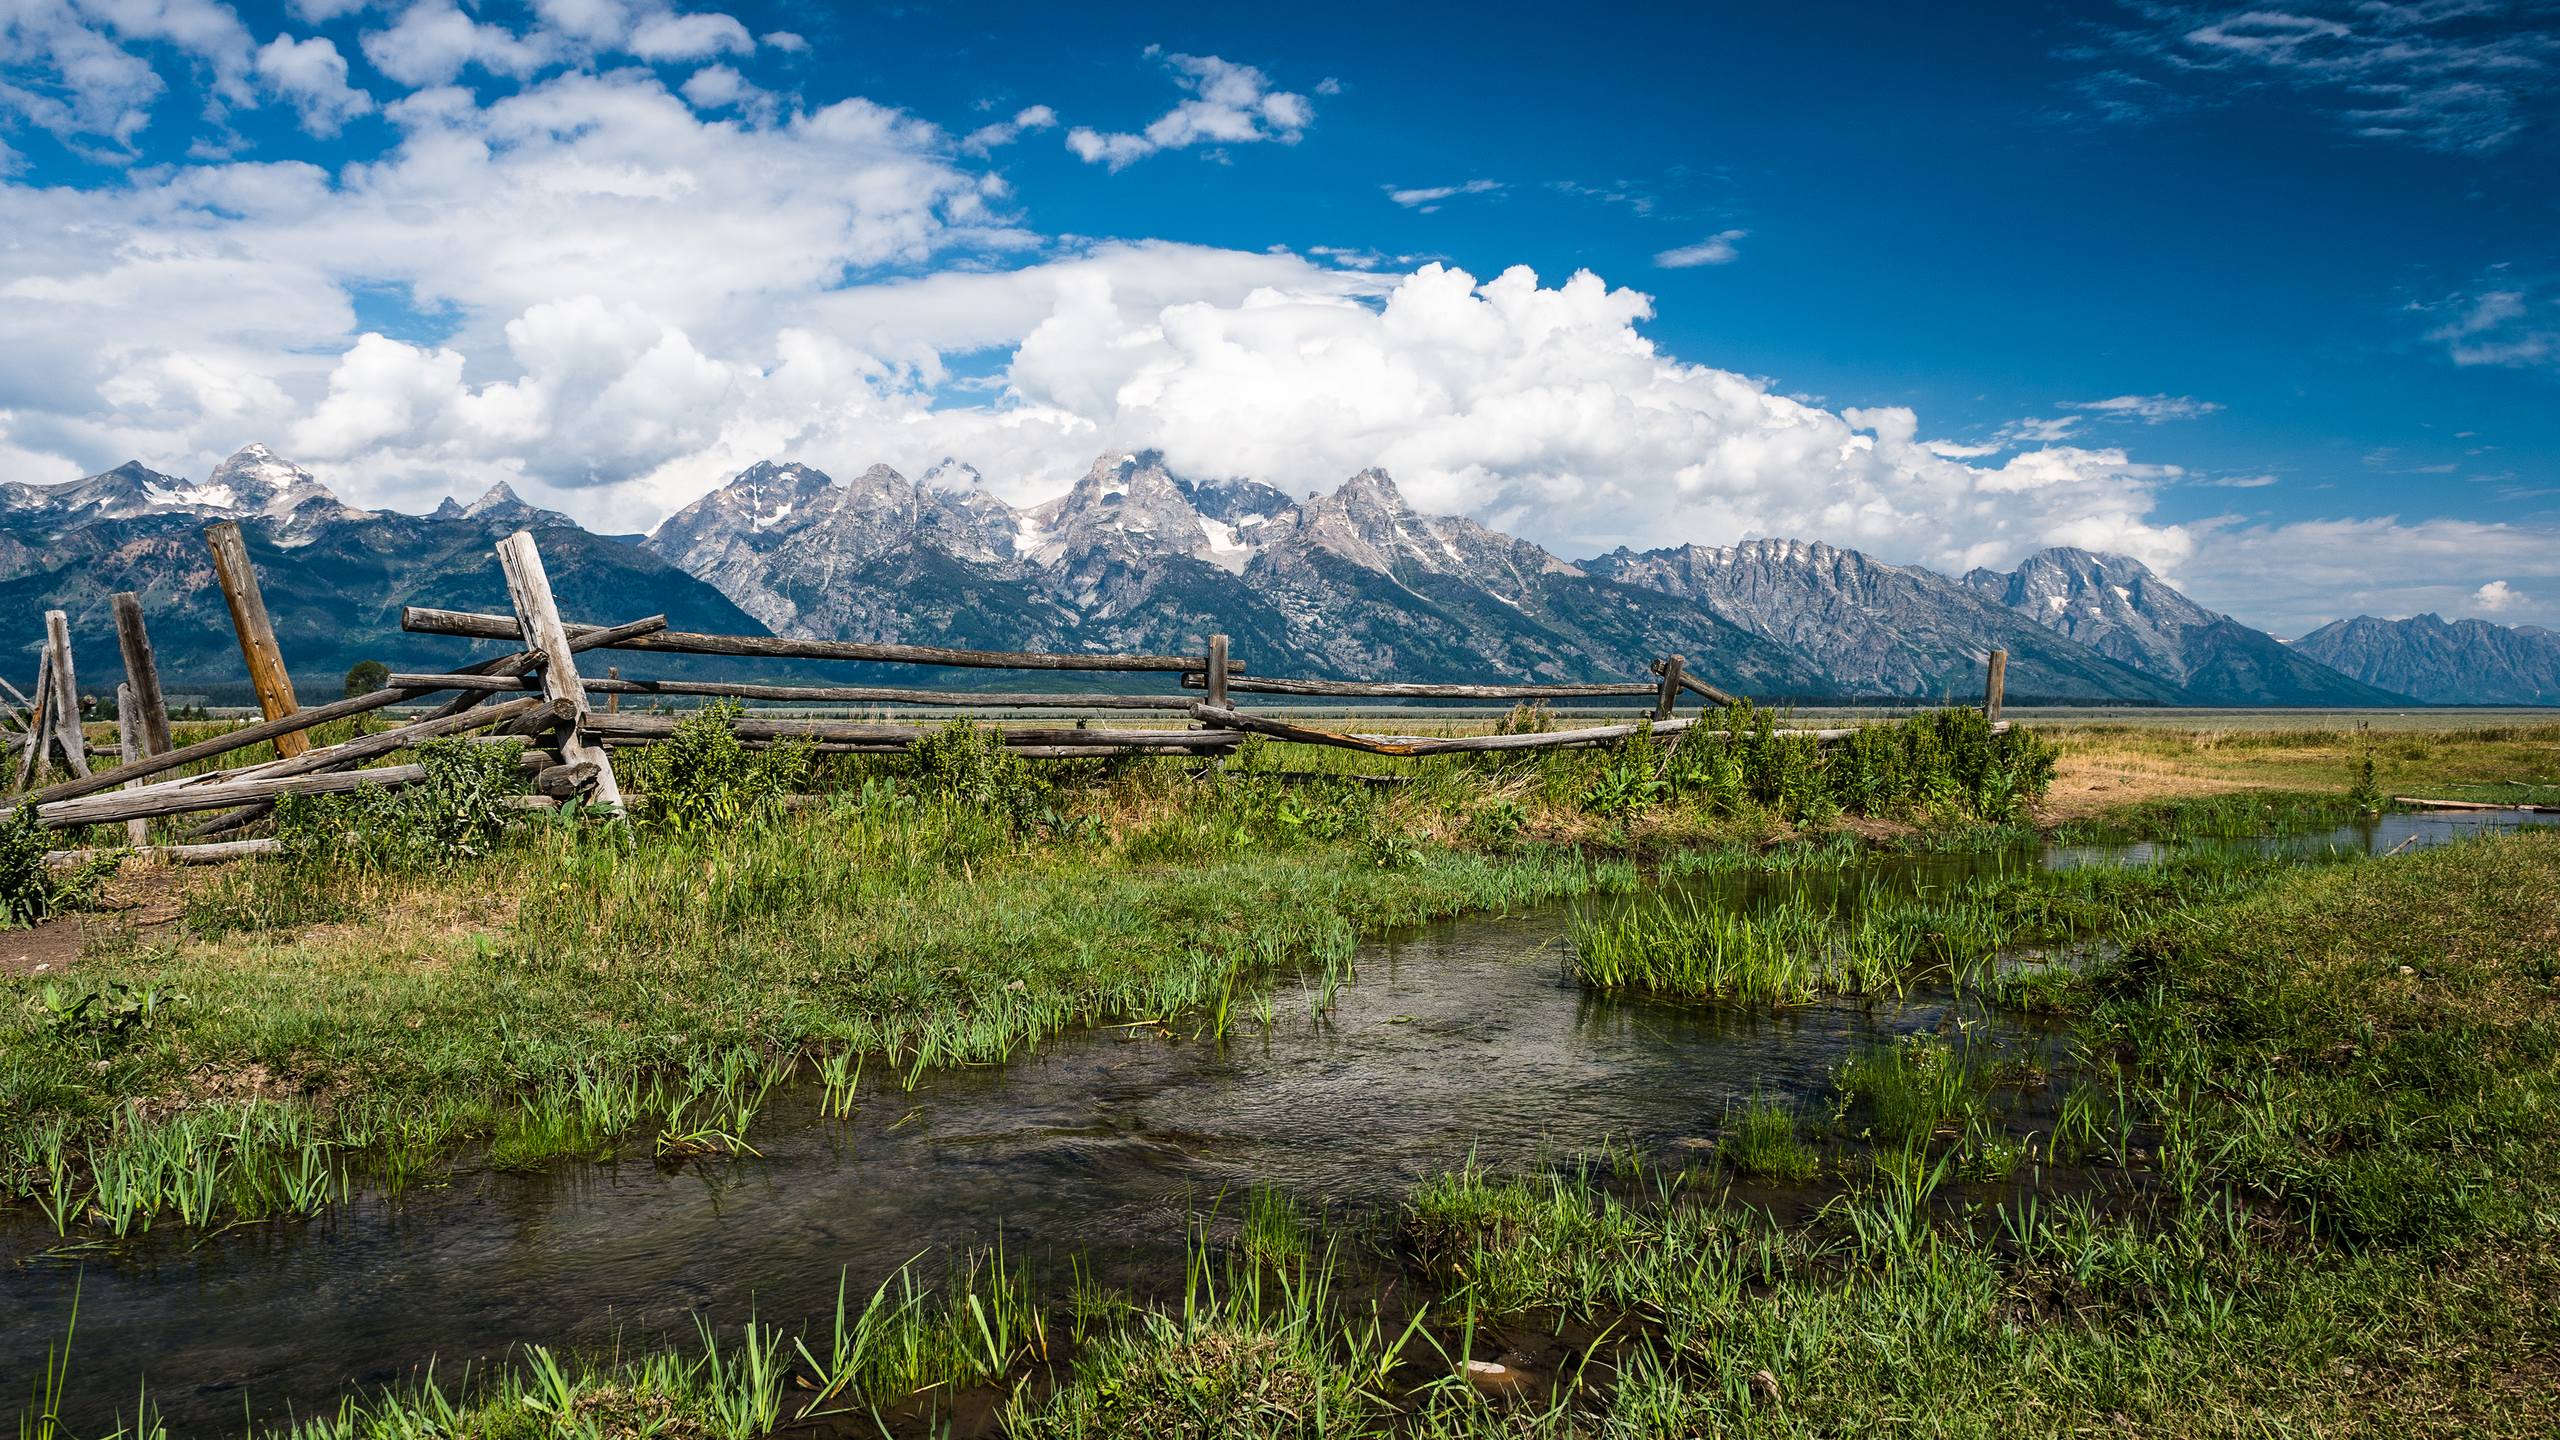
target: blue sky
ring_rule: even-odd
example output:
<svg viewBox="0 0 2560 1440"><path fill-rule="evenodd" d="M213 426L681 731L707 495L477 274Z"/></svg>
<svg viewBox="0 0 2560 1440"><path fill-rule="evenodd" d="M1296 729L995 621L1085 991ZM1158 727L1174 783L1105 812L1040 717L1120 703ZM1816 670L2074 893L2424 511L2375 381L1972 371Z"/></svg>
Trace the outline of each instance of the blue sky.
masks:
<svg viewBox="0 0 2560 1440"><path fill-rule="evenodd" d="M789 453L834 468L970 459L1009 500L1053 494L1098 451L1155 443L1183 467L1316 489L1378 462L1432 508L1462 509L1564 551L1796 533L1952 569L2063 541L2138 553L2206 599L2285 634L2357 610L2560 623L2559 13L2540 5L1631 8L774 6L217 4L215 0L7 0L0 92L12 250L0 259L0 464L12 479L61 479L132 457L188 474L251 439L275 444L360 502L415 506L498 479L616 529L643 526L750 460Z"/></svg>

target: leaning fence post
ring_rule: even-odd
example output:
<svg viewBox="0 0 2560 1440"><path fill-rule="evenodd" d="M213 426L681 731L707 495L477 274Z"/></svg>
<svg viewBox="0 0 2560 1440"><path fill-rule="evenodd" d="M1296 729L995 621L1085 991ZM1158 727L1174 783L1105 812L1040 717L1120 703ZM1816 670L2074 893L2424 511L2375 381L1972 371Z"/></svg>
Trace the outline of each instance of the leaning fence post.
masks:
<svg viewBox="0 0 2560 1440"><path fill-rule="evenodd" d="M271 721L291 715L299 708L238 523L224 520L206 528L205 536L264 718ZM308 736L298 731L277 736L273 742L280 758L298 757L309 748Z"/></svg>
<svg viewBox="0 0 2560 1440"><path fill-rule="evenodd" d="M66 613L60 610L46 611L47 641L53 687L53 736L73 776L83 777L89 775Z"/></svg>
<svg viewBox="0 0 2560 1440"><path fill-rule="evenodd" d="M1984 710L1987 719L1996 724L2000 720L2004 699L2005 671L2008 657L2005 649L1992 649L1988 656Z"/></svg>
<svg viewBox="0 0 2560 1440"><path fill-rule="evenodd" d="M44 753L50 742L48 736L53 720L50 685L51 675L51 654L49 646L39 650L39 667L29 704L25 746L22 750L14 789L24 792L42 770Z"/></svg>
<svg viewBox="0 0 2560 1440"><path fill-rule="evenodd" d="M538 654L545 697L570 702L571 710L560 747L561 760L567 764L592 763L596 766L593 797L599 805L618 812L623 801L607 750L585 733L590 709L575 665L574 653L551 590L537 544L529 532L520 530L502 540L497 548L525 648Z"/></svg>
<svg viewBox="0 0 2560 1440"><path fill-rule="evenodd" d="M1229 636L1216 632L1209 637L1206 650L1204 683L1208 705L1223 709L1228 707Z"/></svg>
<svg viewBox="0 0 2560 1440"><path fill-rule="evenodd" d="M128 684L132 687L142 755L166 754L173 746L165 702L157 674L153 650L146 630L139 596L132 592L119 592L110 597Z"/></svg>
<svg viewBox="0 0 2560 1440"><path fill-rule="evenodd" d="M1660 682L1653 718L1657 721L1669 720L1672 716L1682 687L1683 656L1673 654L1664 658L1659 668Z"/></svg>

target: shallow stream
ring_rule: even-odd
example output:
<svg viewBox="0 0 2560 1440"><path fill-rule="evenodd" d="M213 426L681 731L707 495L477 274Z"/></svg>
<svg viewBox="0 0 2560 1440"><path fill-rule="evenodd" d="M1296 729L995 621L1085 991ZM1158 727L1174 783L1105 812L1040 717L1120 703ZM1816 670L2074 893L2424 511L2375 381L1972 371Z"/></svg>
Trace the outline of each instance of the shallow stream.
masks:
<svg viewBox="0 0 2560 1440"><path fill-rule="evenodd" d="M748 1136L762 1156L661 1169L644 1158L519 1175L465 1165L446 1183L356 1199L313 1220L242 1227L204 1238L172 1227L111 1252L43 1259L53 1238L27 1208L1 1215L0 1332L0 1393L15 1403L79 1300L74 1385L83 1434L148 1384L174 1435L239 1433L245 1404L264 1421L333 1409L346 1389L396 1383L433 1358L440 1379L523 1343L627 1349L692 1338L695 1315L796 1324L831 1311L841 1271L860 1295L906 1262L992 1248L1062 1275L1069 1255L1104 1282L1144 1285L1178 1274L1191 1219L1219 1199L1271 1184L1333 1215L1391 1209L1416 1180L1476 1158L1498 1166L1585 1154L1608 1141L1664 1156L1705 1142L1735 1103L1765 1093L1820 1107L1834 1067L1855 1049L1942 1024L1952 997L1919 993L1899 1002L1830 1001L1776 1011L1593 996L1566 978L1567 907L1443 923L1365 945L1330 1014L1318 1021L1319 988L1291 981L1274 989L1270 1028L1242 1013L1221 1045L1184 1020L1065 1034L1009 1066L928 1074L911 1093L868 1077L850 1119L825 1118L813 1088L774 1097ZM1989 864L2065 866L2152 858L2140 847L1987 857L1879 859L1827 874L1738 874L1699 881L1742 905L1810 888L1944 884ZM2415 814L2257 847L2390 852L2513 825L2513 814ZM2063 1036L1975 1011L1975 1034L2050 1059Z"/></svg>

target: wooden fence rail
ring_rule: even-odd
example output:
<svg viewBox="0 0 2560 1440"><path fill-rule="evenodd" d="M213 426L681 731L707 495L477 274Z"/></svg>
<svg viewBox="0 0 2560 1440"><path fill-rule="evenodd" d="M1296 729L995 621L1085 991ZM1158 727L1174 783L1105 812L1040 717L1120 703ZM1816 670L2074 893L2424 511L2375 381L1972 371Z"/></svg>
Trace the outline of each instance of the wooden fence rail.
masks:
<svg viewBox="0 0 2560 1440"><path fill-rule="evenodd" d="M620 812L613 751L667 741L681 722L676 716L623 711L622 696L713 698L834 705L1157 713L1168 726L1012 723L993 731L1013 753L1041 759L1150 754L1217 758L1255 735L1397 758L1606 745L1645 731L1672 738L1713 722L1674 713L1683 695L1724 706L1733 697L1689 673L1679 654L1652 662L1649 679L1582 683L1430 683L1249 676L1222 633L1208 636L1200 653L1171 655L995 650L673 631L662 614L611 626L569 621L559 614L535 536L519 530L496 546L512 614L403 607L402 628L414 633L511 642L520 648L450 670L393 672L380 690L305 710L295 702L238 527L219 523L206 533L266 718L190 745L173 744L138 596L120 593L111 601L128 677L118 704L124 763L86 771L69 636L62 612L49 613L42 667L32 696L0 682L25 710L6 713L24 726L19 802L56 830L125 822L138 848L180 862L271 852L275 842L255 839L205 844L141 844L148 819L220 811L183 833L192 840L224 834L266 817L279 798L414 783L427 773L420 763L376 764L435 737L525 744L517 763L534 781L525 808L583 796L604 814ZM616 666L588 679L574 657L593 650L984 669L1173 675L1173 694L1093 694L623 677ZM1639 702L1647 718L1524 734L1422 735L1327 729L1241 708L1239 696L1445 701L1621 700ZM829 753L896 753L940 729L929 723L743 713L730 724L748 745L805 744ZM444 700L396 727L312 747L312 729L442 694ZM276 757L186 776L171 773L271 742ZM1984 706L1997 721L2006 652L1991 651ZM53 752L59 752L71 778L28 791ZM1833 727L1776 732L1826 742L1855 732ZM56 851L57 862L91 852Z"/></svg>
<svg viewBox="0 0 2560 1440"><path fill-rule="evenodd" d="M806 639L793 637L723 635L669 630L612 644L615 649L755 658L860 661L946 667L1117 672L1177 672L1203 669L1202 655L1121 655L1062 652L1002 652L904 644ZM489 639L516 639L514 624L505 616L404 606L401 625L406 631ZM598 627L571 624L567 628L573 636Z"/></svg>

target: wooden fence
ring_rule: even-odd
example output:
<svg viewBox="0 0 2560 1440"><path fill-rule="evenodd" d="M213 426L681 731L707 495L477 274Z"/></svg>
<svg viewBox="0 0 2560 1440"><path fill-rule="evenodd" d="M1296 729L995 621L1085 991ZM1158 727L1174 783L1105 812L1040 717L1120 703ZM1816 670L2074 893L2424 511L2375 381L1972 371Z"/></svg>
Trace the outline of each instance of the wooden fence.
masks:
<svg viewBox="0 0 2560 1440"><path fill-rule="evenodd" d="M676 718L622 710L624 696L1036 711L1130 712L1179 724L1014 723L995 727L1007 748L1032 759L1140 755L1222 756L1253 735L1395 757L1591 746L1619 741L1645 728L1667 737L1709 721L1676 713L1685 696L1722 707L1733 697L1687 673L1681 655L1662 656L1642 680L1582 684L1369 682L1253 676L1217 634L1196 654L1133 655L968 650L940 646L676 632L661 614L605 626L561 617L534 536L518 531L496 546L511 614L406 607L402 629L413 633L512 642L518 649L452 670L393 672L377 691L306 709L296 698L236 525L210 526L206 538L264 718L191 745L174 743L138 596L119 593L111 603L128 679L118 688L116 764L93 768L84 738L66 614L51 610L33 694L0 681L17 705L0 704L0 725L19 752L16 802L53 830L123 822L138 847L149 819L217 811L185 832L202 843L268 816L277 797L412 783L424 775L418 764L370 764L433 737L523 738L534 807L580 796L607 815L622 809L613 751L667 739ZM585 675L578 657L601 651L1029 671L1171 675L1170 694L1074 693L643 679ZM1238 696L1467 701L1627 700L1646 702L1649 718L1516 735L1417 735L1325 729L1240 707ZM734 721L734 733L751 746L795 741L832 753L896 753L937 728L924 724L749 714ZM389 729L314 748L308 733L330 722L438 698L432 708ZM247 840L148 847L177 860L223 859L272 847L273 841ZM270 742L276 758L169 779L171 772ZM2007 656L1991 651L1984 708L1997 723ZM56 758L69 777L30 790ZM1850 730L1779 731L1829 741Z"/></svg>

